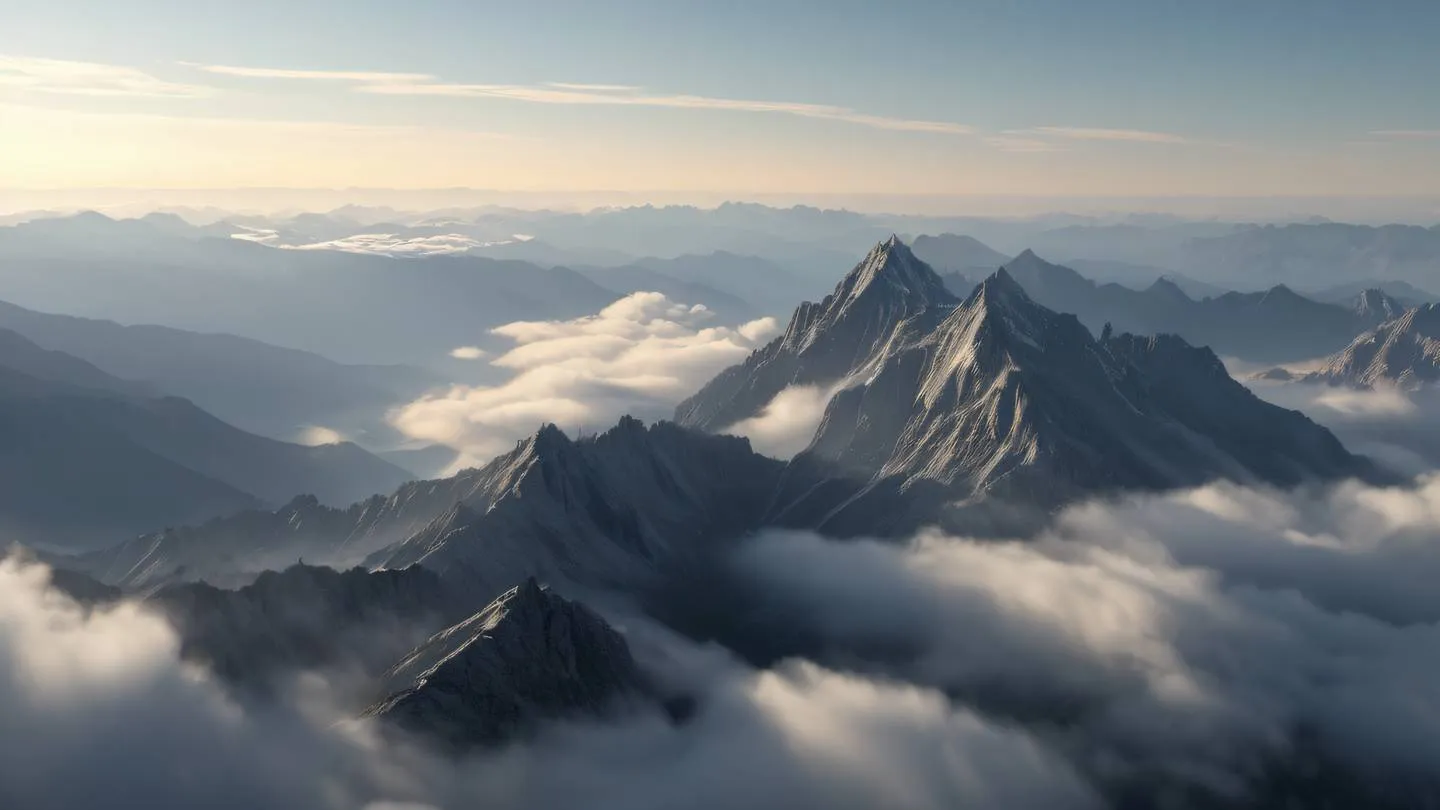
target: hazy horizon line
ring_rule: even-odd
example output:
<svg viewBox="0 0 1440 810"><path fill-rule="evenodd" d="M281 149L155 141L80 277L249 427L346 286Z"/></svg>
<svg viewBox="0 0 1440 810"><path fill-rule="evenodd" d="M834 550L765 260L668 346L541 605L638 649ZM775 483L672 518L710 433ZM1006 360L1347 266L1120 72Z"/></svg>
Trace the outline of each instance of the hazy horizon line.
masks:
<svg viewBox="0 0 1440 810"><path fill-rule="evenodd" d="M726 204L751 204L783 209L800 206L878 216L986 217L1005 218L1054 215L1097 216L1144 215L1202 219L1232 217L1323 218L1361 221L1440 222L1440 194L1361 195L1357 194L1313 195L1292 194L1216 195L1187 194L1151 195L1093 194L901 193L877 191L837 192L774 192L752 193L717 190L652 189L636 190L602 189L549 190L453 187L286 187L252 186L193 188L99 186L70 188L0 188L0 216L59 210L158 210L164 208L189 207L270 212L298 209L313 211L331 210L349 205L392 208L414 212L460 207L508 207L526 210L560 210L578 212L621 207L693 207L708 211Z"/></svg>

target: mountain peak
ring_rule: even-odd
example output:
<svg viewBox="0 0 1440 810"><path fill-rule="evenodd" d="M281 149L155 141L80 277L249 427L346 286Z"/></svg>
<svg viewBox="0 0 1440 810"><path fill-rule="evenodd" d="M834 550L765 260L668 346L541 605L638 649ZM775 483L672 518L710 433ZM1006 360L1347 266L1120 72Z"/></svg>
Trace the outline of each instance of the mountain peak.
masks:
<svg viewBox="0 0 1440 810"><path fill-rule="evenodd" d="M1265 292L1262 297L1260 302L1288 302L1308 300L1292 289L1284 284L1277 284Z"/></svg>
<svg viewBox="0 0 1440 810"><path fill-rule="evenodd" d="M967 302L982 301L989 305L997 304L1008 307L1017 302L1027 302L1031 300L1023 288L1005 268L1001 267L978 285Z"/></svg>
<svg viewBox="0 0 1440 810"><path fill-rule="evenodd" d="M1149 292L1162 295L1173 300L1183 300L1188 301L1192 300L1179 285L1169 278L1162 275L1152 284L1148 290Z"/></svg>
<svg viewBox="0 0 1440 810"><path fill-rule="evenodd" d="M888 295L923 304L943 302L950 298L942 279L929 266L919 259L897 235L892 234L889 238L877 244L860 263L847 274L835 291L841 302L851 301L873 290L884 290Z"/></svg>
<svg viewBox="0 0 1440 810"><path fill-rule="evenodd" d="M543 452L569 445L571 441L560 428L553 423L544 423L534 435L531 441L537 451Z"/></svg>
<svg viewBox="0 0 1440 810"><path fill-rule="evenodd" d="M1361 291L1354 301L1353 310L1360 316L1378 322L1390 320L1403 314L1405 308L1379 288L1368 288Z"/></svg>
<svg viewBox="0 0 1440 810"><path fill-rule="evenodd" d="M875 245L821 302L804 302L795 310L783 334L707 384L702 390L676 407L676 421L686 426L718 431L751 416L783 390L794 385L831 385L882 355L902 324L907 331L926 333L948 317L960 300L947 288L943 279L896 235Z"/></svg>
<svg viewBox="0 0 1440 810"><path fill-rule="evenodd" d="M1432 386L1440 382L1440 305L1426 304L1411 309L1356 337L1348 347L1329 358L1321 368L1303 377L1303 381L1352 386L1357 388L1394 387L1409 390Z"/></svg>
<svg viewBox="0 0 1440 810"><path fill-rule="evenodd" d="M455 750L502 743L547 718L581 715L598 716L630 697L645 694L644 680L624 638L598 615L581 604L556 595L530 577L473 616L433 636L387 673L386 697L364 713L424 735Z"/></svg>

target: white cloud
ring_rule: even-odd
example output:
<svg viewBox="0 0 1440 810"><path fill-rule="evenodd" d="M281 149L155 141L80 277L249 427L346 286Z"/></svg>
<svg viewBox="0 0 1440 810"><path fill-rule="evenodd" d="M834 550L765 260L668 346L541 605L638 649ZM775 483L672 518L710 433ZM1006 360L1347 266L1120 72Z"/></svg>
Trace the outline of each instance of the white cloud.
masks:
<svg viewBox="0 0 1440 810"><path fill-rule="evenodd" d="M189 98L213 95L214 89L209 87L165 81L136 68L98 63L6 55L0 55L0 88L52 94L100 96L132 96Z"/></svg>
<svg viewBox="0 0 1440 810"><path fill-rule="evenodd" d="M461 465L484 462L549 421L570 430L606 427L626 412L648 418L667 416L674 404L720 370L744 358L777 328L773 319L763 319L735 327L705 325L713 315L702 306L680 305L655 292L640 292L622 298L595 315L568 321L511 323L491 330L491 334L512 341L514 347L491 361L491 365L513 372L511 380L496 386L455 386L446 392L421 398L391 413L392 425L413 439L444 444L462 450Z"/></svg>
<svg viewBox="0 0 1440 810"><path fill-rule="evenodd" d="M1176 144L1190 143L1188 138L1176 134L1141 130L1081 127L1041 126L1028 129L1007 131L1006 134L1019 135L1031 134L1077 140L1097 140Z"/></svg>
<svg viewBox="0 0 1440 810"><path fill-rule="evenodd" d="M928 531L907 544L827 541L807 534L776 533L754 539L736 559L749 607L769 627L784 625L790 634L818 633L819 659L941 690L990 717L1008 717L1057 747L1106 794L1161 796L1191 789L1235 801L1273 776L1280 784L1304 782L1315 761L1353 781L1343 802L1357 807L1381 794L1412 807L1440 781L1440 685L1428 676L1440 662L1440 599L1431 585L1440 574L1440 481L1431 478L1412 488L1378 489L1348 483L1327 491L1285 493L1226 484L1184 492L1078 505L1059 516L1055 528L1028 542L971 540Z"/></svg>
<svg viewBox="0 0 1440 810"><path fill-rule="evenodd" d="M783 389L755 416L732 425L719 432L748 437L757 452L780 458L790 458L808 446L823 417L834 390L828 387L795 385Z"/></svg>
<svg viewBox="0 0 1440 810"><path fill-rule="evenodd" d="M1440 434L1434 427L1440 420L1440 392L1424 390L1407 392L1389 388L1362 390L1315 384L1274 382L1252 378L1245 383L1259 396L1278 405L1299 410L1331 430L1353 452L1361 453L1403 475L1416 475L1440 467Z"/></svg>
<svg viewBox="0 0 1440 810"><path fill-rule="evenodd" d="M382 72L280 69L217 65L201 65L193 63L182 63L189 67L216 74L248 78L289 79L375 83L402 82L426 82L435 78L427 74Z"/></svg>
<svg viewBox="0 0 1440 810"><path fill-rule="evenodd" d="M1407 488L1374 488L1353 483L1291 493L1229 484L1076 505L1059 515L1052 529L1029 541L977 540L927 531L907 542L832 541L801 533L768 533L741 544L732 563L738 595L724 601L726 621L753 617L764 641L808 656L753 670L715 646L689 643L639 617L618 623L647 672L697 698L694 714L681 723L647 711L609 723L551 724L521 743L456 761L431 757L325 708L285 701L262 710L234 702L203 672L177 662L178 640L161 620L130 604L90 613L45 588L42 569L0 562L0 793L10 805L36 809L100 806L117 794L148 807L387 807L790 808L1092 808L1129 806L1238 807L1272 806L1278 794L1295 807L1425 807L1440 780L1440 590L1440 476Z"/></svg>
<svg viewBox="0 0 1440 810"><path fill-rule="evenodd" d="M486 357L486 352L478 347L474 346L462 346L454 349L449 353L451 358L463 360L477 360Z"/></svg>
<svg viewBox="0 0 1440 810"><path fill-rule="evenodd" d="M364 93L504 99L547 104L629 106L788 114L800 117L840 121L883 130L922 132L957 135L973 134L974 129L967 125L949 122L891 117L863 113L850 108L832 105L723 98L682 94L655 94L632 88L610 88L599 90L569 83L529 85L468 84L416 82L362 84L358 89Z"/></svg>
<svg viewBox="0 0 1440 810"><path fill-rule="evenodd" d="M297 438L298 443L308 446L319 446L337 444L346 441L346 436L331 428L315 425L303 427Z"/></svg>
<svg viewBox="0 0 1440 810"><path fill-rule="evenodd" d="M1360 417L1371 416L1403 416L1416 412L1417 406L1401 391L1384 389L1376 390L1359 390L1344 388L1327 388L1316 394L1314 405L1328 409L1340 415Z"/></svg>
<svg viewBox="0 0 1440 810"><path fill-rule="evenodd" d="M874 115L835 105L720 98L687 94L657 94L629 85L554 82L532 85L450 83L428 74L285 69L227 66L195 66L202 70L229 75L257 78L346 81L356 84L358 91L377 94L501 99L548 104L624 106L693 109L786 114L800 117L839 121L877 129L959 135L972 134L974 128L959 123Z"/></svg>
<svg viewBox="0 0 1440 810"><path fill-rule="evenodd" d="M356 234L332 240L283 244L278 241L278 235L256 235L252 233L243 233L232 236L235 238L261 242L280 249L306 251L323 250L400 257L414 257L463 254L475 249L510 244L516 240L484 241L462 234L439 234L409 237L388 233Z"/></svg>
<svg viewBox="0 0 1440 810"><path fill-rule="evenodd" d="M572 83L556 82L547 82L547 86L571 90L598 92L629 93L638 92L641 88L629 85Z"/></svg>
<svg viewBox="0 0 1440 810"><path fill-rule="evenodd" d="M524 749L486 769L483 777L497 784L502 773L545 773L548 778L534 780L527 798L542 807L736 809L828 808L838 810L889 807L919 810L971 807L983 810L1097 810L1102 804L1066 763L1025 731L989 721L949 702L938 691L845 674L799 662L770 671L750 672L720 663L721 675L711 679L698 717L679 727L653 721L634 724L627 728L583 729L549 737L543 747Z"/></svg>
<svg viewBox="0 0 1440 810"><path fill-rule="evenodd" d="M162 810L196 807L255 810L450 807L535 808L763 808L824 807L845 810L884 806L936 810L956 806L1013 810L1090 810L1100 803L1070 766L1040 739L951 704L936 690L848 675L800 662L769 671L753 671L716 652L668 637L664 677L688 679L703 699L694 718L680 725L648 712L614 724L551 725L526 742L460 759L430 756L396 736L378 734L331 704L305 705L317 689L296 690L255 705L236 703L202 670L179 662L179 639L166 622L131 603L89 612L47 587L44 568L0 562L0 795L7 805L34 810L111 806L119 795L129 804Z"/></svg>
<svg viewBox="0 0 1440 810"><path fill-rule="evenodd" d="M121 796L127 804L158 809L193 807L277 809L294 807L339 808L355 805L343 782L361 780L367 769L357 767L364 751L340 729L310 725L298 716L254 717L225 695L206 673L178 661L179 641L166 621L130 603L89 612L47 587L48 571L12 561L0 562L0 715L0 796L6 806L32 810L113 806Z"/></svg>

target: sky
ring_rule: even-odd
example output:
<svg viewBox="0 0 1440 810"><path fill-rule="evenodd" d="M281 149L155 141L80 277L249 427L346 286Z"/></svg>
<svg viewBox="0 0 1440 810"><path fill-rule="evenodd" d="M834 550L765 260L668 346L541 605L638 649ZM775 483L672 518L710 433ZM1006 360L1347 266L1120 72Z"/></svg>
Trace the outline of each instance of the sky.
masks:
<svg viewBox="0 0 1440 810"><path fill-rule="evenodd" d="M526 191L714 192L731 195L816 194L1115 196L1398 196L1432 194L1440 187L1440 48L1440 4L1431 0L1207 0L1068 0L589 2L188 0L0 0L0 189L469 188Z"/></svg>

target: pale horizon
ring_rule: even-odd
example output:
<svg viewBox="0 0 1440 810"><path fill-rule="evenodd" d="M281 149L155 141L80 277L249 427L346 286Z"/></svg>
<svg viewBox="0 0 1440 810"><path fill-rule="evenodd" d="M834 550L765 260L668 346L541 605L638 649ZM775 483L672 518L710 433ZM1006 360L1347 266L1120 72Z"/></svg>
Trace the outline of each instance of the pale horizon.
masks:
<svg viewBox="0 0 1440 810"><path fill-rule="evenodd" d="M270 215L305 212L323 213L348 206L386 207L409 213L472 208L505 208L534 211L549 210L582 213L614 208L687 206L710 210L725 204L753 204L776 208L801 206L874 215L1019 219L1066 215L1101 219L1146 216L1172 217L1176 219L1293 222L1319 218L1363 224L1440 225L1440 195L1351 196L1271 195L1229 196L1181 195L1168 196L888 194L883 193L817 194L793 193L749 194L720 191L653 190L566 190L542 191L466 188L238 188L200 189L128 188L0 189L0 216L94 211L118 218L134 218L154 211L216 209L238 214Z"/></svg>
<svg viewBox="0 0 1440 810"><path fill-rule="evenodd" d="M391 9L259 1L240 9L176 9L148 0L123 11L80 0L10 10L0 42L0 184L7 190L313 188L510 189L534 196L597 189L698 199L839 198L868 195L1060 198L1404 198L1440 189L1440 108L1426 101L1440 62L1426 35L1440 27L1440 6L1406 1L1403 14L1371 14L1361 5L1285 1L1258 8L1158 12L1124 0L1079 5L1047 0L982 7L925 2L903 15L872 7L839 14L811 1L744 11L637 1L610 10L575 5L559 16L537 8L432 2ZM240 37L268 14L286 26ZM346 36L330 32L343 18Z"/></svg>

